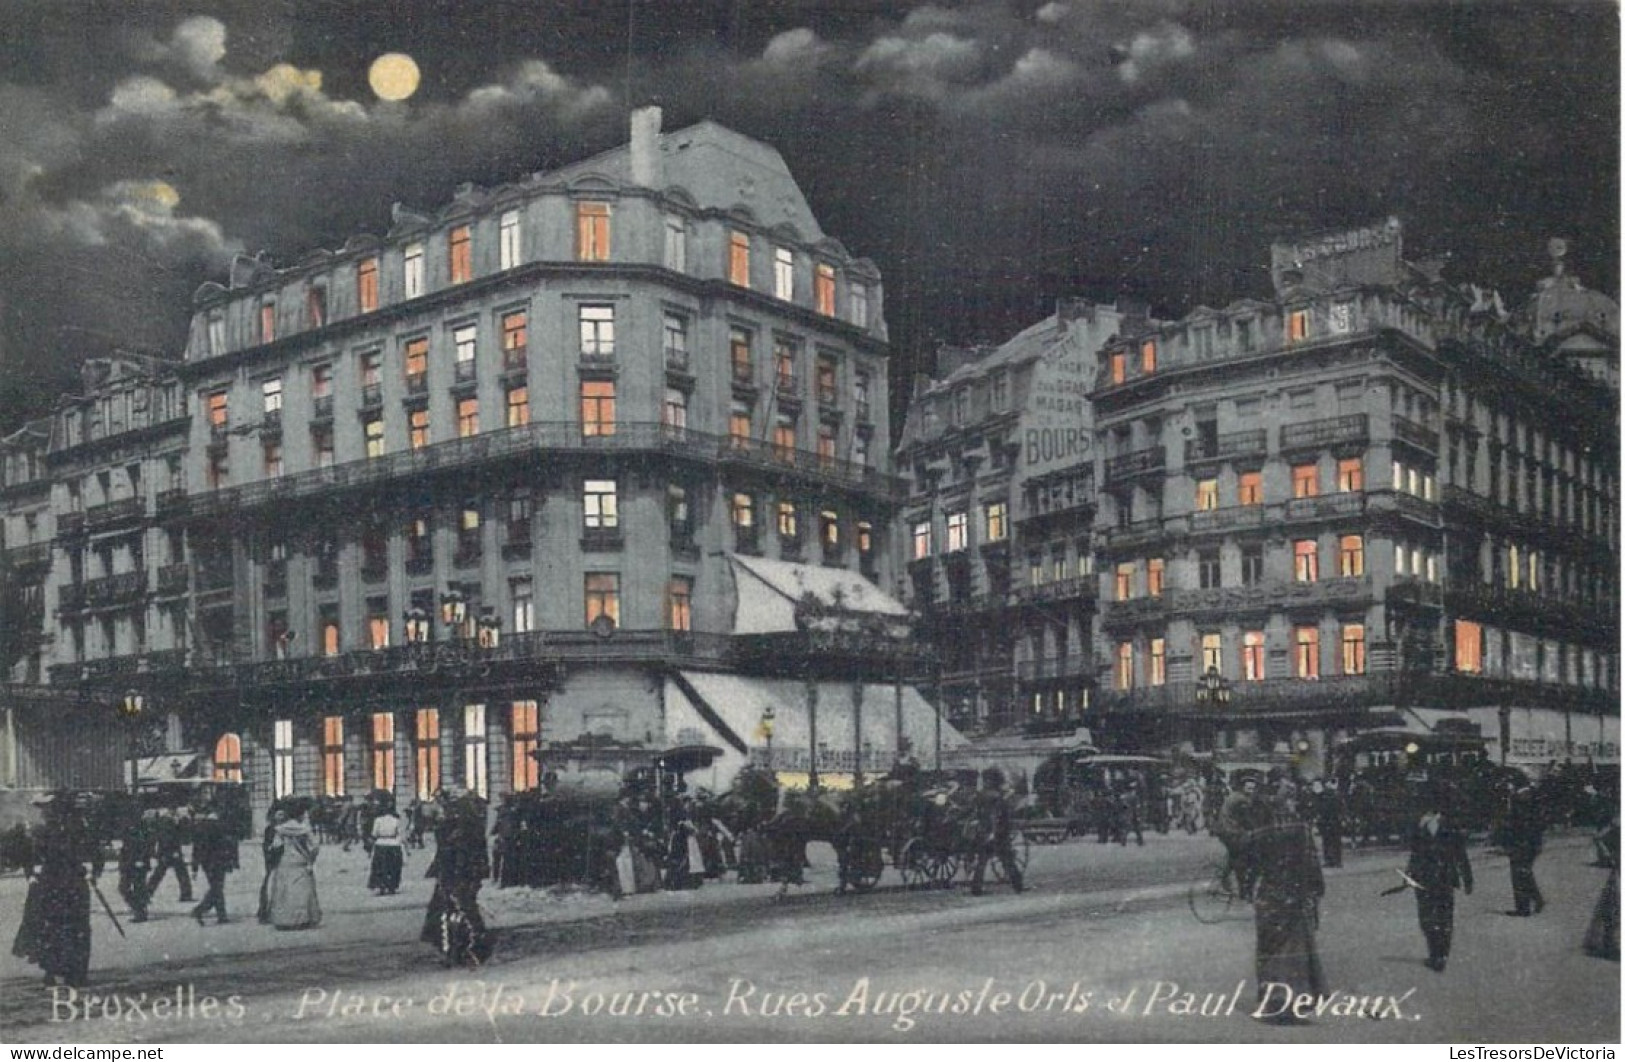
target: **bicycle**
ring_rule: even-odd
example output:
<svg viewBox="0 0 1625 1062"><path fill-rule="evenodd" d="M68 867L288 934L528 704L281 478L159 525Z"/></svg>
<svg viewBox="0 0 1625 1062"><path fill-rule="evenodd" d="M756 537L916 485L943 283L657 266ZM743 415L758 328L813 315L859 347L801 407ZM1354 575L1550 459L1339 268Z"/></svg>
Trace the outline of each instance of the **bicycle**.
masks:
<svg viewBox="0 0 1625 1062"><path fill-rule="evenodd" d="M1187 899L1194 917L1203 924L1217 924L1227 919L1235 908L1244 908L1247 903L1233 884L1233 876L1227 860L1222 858L1212 863L1207 877L1192 884L1189 889Z"/></svg>

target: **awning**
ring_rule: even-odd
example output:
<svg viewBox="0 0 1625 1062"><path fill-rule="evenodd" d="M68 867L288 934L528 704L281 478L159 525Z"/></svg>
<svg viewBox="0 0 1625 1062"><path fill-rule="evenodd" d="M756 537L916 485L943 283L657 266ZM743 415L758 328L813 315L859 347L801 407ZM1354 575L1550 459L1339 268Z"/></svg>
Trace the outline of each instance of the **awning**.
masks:
<svg viewBox="0 0 1625 1062"><path fill-rule="evenodd" d="M908 608L860 576L847 570L729 554L734 566L737 595L733 629L734 634L758 634L797 631L796 608L803 604L843 614L887 616L906 621Z"/></svg>
<svg viewBox="0 0 1625 1062"><path fill-rule="evenodd" d="M725 749L717 768L728 778L747 762L766 763L770 742L773 768L788 771L807 770L813 760L811 724L806 682L683 670L667 680L666 700L667 738L675 744L703 740ZM815 684L819 771L850 772L854 766L854 715L859 715L861 766L865 772L885 772L895 760L897 749L897 686L877 683L858 684L862 700L855 712L853 683L823 682ZM928 763L939 739L945 752L968 745L967 739L945 720L939 723L937 713L913 686L902 686L903 735L918 760Z"/></svg>

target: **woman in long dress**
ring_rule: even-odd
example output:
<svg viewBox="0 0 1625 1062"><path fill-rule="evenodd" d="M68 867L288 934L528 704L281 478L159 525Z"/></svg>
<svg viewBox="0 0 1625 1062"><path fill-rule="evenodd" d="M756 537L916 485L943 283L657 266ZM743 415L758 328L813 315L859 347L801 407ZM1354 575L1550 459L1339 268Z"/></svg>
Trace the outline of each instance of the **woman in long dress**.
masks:
<svg viewBox="0 0 1625 1062"><path fill-rule="evenodd" d="M81 817L66 794L57 794L45 804L47 821L38 840L40 862L26 893L21 924L13 944L13 954L41 967L47 984L81 986L87 981L91 948L91 899L85 864L91 864L91 876L100 876L101 856Z"/></svg>
<svg viewBox="0 0 1625 1062"><path fill-rule="evenodd" d="M275 827L275 845L282 849L272 881L270 911L272 924L279 930L311 928L321 924L321 910L317 896L313 868L319 849L309 822L309 801L303 801L290 808L288 820Z"/></svg>
<svg viewBox="0 0 1625 1062"><path fill-rule="evenodd" d="M395 812L395 803L392 797L381 803L376 814L369 824L369 837L372 853L368 887L380 895L393 895L398 891L401 881L403 861L402 844L402 822Z"/></svg>

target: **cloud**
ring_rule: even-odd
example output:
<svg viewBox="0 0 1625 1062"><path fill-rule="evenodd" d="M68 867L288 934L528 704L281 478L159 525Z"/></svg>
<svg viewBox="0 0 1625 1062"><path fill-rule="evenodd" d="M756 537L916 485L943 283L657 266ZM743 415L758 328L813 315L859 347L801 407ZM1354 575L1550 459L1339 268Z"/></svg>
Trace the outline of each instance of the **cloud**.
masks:
<svg viewBox="0 0 1625 1062"><path fill-rule="evenodd" d="M212 83L224 76L220 66L227 54L227 28L220 20L207 16L192 16L183 20L175 26L168 40L160 42L148 34L135 34L131 50L137 60L147 65L171 68L200 83Z"/></svg>
<svg viewBox="0 0 1625 1062"><path fill-rule="evenodd" d="M470 90L459 109L467 117L478 118L488 111L539 106L550 108L572 120L584 118L614 103L612 94L601 86L583 86L559 74L545 61L529 59L516 64L502 81Z"/></svg>
<svg viewBox="0 0 1625 1062"><path fill-rule="evenodd" d="M1147 31L1137 33L1122 50L1125 58L1118 66L1118 75L1124 82L1131 83L1139 81L1155 68L1179 62L1193 56L1196 50L1195 41L1190 31L1175 23L1163 23Z"/></svg>

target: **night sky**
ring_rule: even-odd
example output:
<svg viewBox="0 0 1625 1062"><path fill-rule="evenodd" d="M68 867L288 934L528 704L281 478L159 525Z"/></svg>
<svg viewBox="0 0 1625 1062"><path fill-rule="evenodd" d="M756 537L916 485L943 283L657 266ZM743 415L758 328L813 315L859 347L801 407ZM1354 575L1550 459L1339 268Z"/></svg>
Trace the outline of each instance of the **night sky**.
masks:
<svg viewBox="0 0 1625 1062"><path fill-rule="evenodd" d="M192 292L240 251L265 251L279 265L363 231L385 232L392 202L437 209L462 181L493 185L625 142L627 101L661 103L668 131L707 116L778 147L827 231L883 270L899 385L940 343L997 342L1048 313L1059 295L1145 300L1166 317L1267 292L1271 240L1400 216L1409 259L1448 254L1447 278L1496 286L1517 305L1547 271L1547 238L1570 239L1570 268L1595 288L1618 288L1619 8L1608 3L1021 0L931 4L793 0L0 0L0 431L12 430L74 384L79 361L118 347L178 356ZM382 52L409 53L423 77L410 99L386 103L368 86L368 65Z"/></svg>

